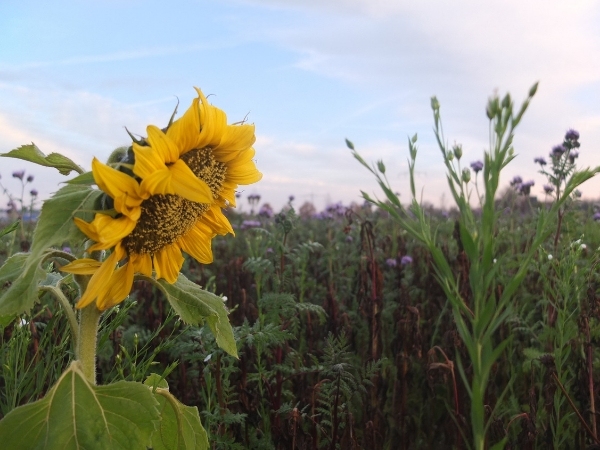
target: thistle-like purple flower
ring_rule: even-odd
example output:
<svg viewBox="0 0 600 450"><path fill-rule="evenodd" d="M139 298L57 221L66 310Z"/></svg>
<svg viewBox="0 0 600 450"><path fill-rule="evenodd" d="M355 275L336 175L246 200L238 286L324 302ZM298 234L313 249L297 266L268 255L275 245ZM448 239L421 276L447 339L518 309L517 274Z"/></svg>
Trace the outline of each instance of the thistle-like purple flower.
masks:
<svg viewBox="0 0 600 450"><path fill-rule="evenodd" d="M538 157L534 159L534 163L537 163L541 165L539 166L543 166L547 164L546 160L542 157Z"/></svg>
<svg viewBox="0 0 600 450"><path fill-rule="evenodd" d="M272 207L268 203L264 203L261 207L257 215L267 218L272 218L274 214Z"/></svg>
<svg viewBox="0 0 600 450"><path fill-rule="evenodd" d="M580 136L579 132L573 129L569 129L566 133L565 136L565 140L576 141L578 140Z"/></svg>
<svg viewBox="0 0 600 450"><path fill-rule="evenodd" d="M400 262L401 266L404 266L412 264L413 260L411 256L407 255L406 255L402 257Z"/></svg>
<svg viewBox="0 0 600 450"><path fill-rule="evenodd" d="M25 171L21 170L22 171L16 171L12 173L12 176L15 178L19 178L17 179L23 180L24 174L25 176Z"/></svg>
<svg viewBox="0 0 600 450"><path fill-rule="evenodd" d="M560 144L562 145L557 145L552 148L552 152L550 154L551 157L554 158L560 158L567 150L564 145Z"/></svg>
<svg viewBox="0 0 600 450"><path fill-rule="evenodd" d="M475 161L470 164L471 168L476 174L483 169L484 165L482 161L478 160L479 161Z"/></svg>
<svg viewBox="0 0 600 450"><path fill-rule="evenodd" d="M547 195L551 194L555 189L552 185L546 184L543 187L544 190Z"/></svg>
<svg viewBox="0 0 600 450"><path fill-rule="evenodd" d="M38 191L35 189L33 189L30 191L30 195L33 197L37 197L38 195Z"/></svg>
<svg viewBox="0 0 600 450"><path fill-rule="evenodd" d="M27 182L31 182L30 183L34 180L34 176L33 175L29 175L27 178Z"/></svg>
<svg viewBox="0 0 600 450"><path fill-rule="evenodd" d="M518 190L521 195L528 196L530 195L531 187L535 184L533 180L530 180L530 181L523 183L519 185Z"/></svg>
<svg viewBox="0 0 600 450"><path fill-rule="evenodd" d="M568 155L570 163L573 164L574 164L576 158L578 158L579 154L579 152L575 150L571 150Z"/></svg>
<svg viewBox="0 0 600 450"><path fill-rule="evenodd" d="M593 216L593 220L598 221L600 221L600 212L596 212Z"/></svg>
<svg viewBox="0 0 600 450"><path fill-rule="evenodd" d="M520 176L516 176L511 180L510 185L513 186L518 189L518 188L523 182L522 178Z"/></svg>
<svg viewBox="0 0 600 450"><path fill-rule="evenodd" d="M390 258L386 259L386 265L391 268L396 267L397 265L397 260L394 258Z"/></svg>

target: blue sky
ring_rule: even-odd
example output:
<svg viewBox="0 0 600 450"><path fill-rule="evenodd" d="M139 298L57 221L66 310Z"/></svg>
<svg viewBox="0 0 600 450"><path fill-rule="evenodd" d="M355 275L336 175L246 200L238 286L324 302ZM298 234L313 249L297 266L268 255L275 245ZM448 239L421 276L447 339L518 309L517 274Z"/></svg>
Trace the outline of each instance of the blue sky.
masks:
<svg viewBox="0 0 600 450"><path fill-rule="evenodd" d="M519 157L507 168L503 184L516 174L537 181L532 193L542 195L542 180L532 158L546 155L571 126L581 132L580 166L600 166L600 4L593 1L490 0L421 1L351 0L301 0L139 1L117 0L43 2L3 0L0 6L0 153L33 141L45 152L62 152L89 169L93 155L105 160L113 149L128 142L124 127L143 135L148 124L165 125L179 97L182 112L194 96L193 86L200 87L215 105L226 111L231 123L246 118L257 126L256 160L265 177L259 184L242 188L244 196L256 192L278 209L293 194L297 205L311 199L320 209L330 202L359 200L359 190L377 193L376 184L345 148L344 139L349 137L367 160L385 159L390 179L407 202L407 136L419 133L418 182L425 200L449 205L442 160L433 140L430 97L435 94L440 101L447 140L464 144L465 163L481 158L489 137L484 108L489 95L509 91L518 102L536 80L541 86L517 133L514 147ZM44 196L57 189L63 177L53 170L5 158L0 166L3 185L16 192L18 184L10 176L13 170L24 169L36 177L33 186ZM599 181L593 180L582 188L585 197L598 198Z"/></svg>

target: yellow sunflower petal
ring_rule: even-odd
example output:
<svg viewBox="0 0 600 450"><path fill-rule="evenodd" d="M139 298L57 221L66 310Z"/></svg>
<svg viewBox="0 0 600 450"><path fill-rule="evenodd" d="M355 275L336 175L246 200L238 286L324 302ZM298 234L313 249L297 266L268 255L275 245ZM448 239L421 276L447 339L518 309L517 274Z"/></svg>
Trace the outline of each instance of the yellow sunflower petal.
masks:
<svg viewBox="0 0 600 450"><path fill-rule="evenodd" d="M100 311L103 311L122 302L129 294L132 288L134 277L134 266L129 262L115 270L110 280L110 287L104 295L98 297L97 302L97 306Z"/></svg>
<svg viewBox="0 0 600 450"><path fill-rule="evenodd" d="M111 278L115 270L117 263L125 256L125 252L121 246L117 245L115 249L92 276L85 291L76 305L76 308L82 308L90 304L98 297L104 297L110 288Z"/></svg>
<svg viewBox="0 0 600 450"><path fill-rule="evenodd" d="M227 124L227 118L225 113L221 110L209 104L206 98L200 90L197 87L196 89L201 100L200 109L200 132L198 136L197 146L198 148L209 147L217 147L220 142Z"/></svg>
<svg viewBox="0 0 600 450"><path fill-rule="evenodd" d="M180 119L173 122L166 132L167 136L177 145L180 155L184 154L191 150L198 148L198 138L200 131L200 114L199 99L197 98L193 100L192 104Z"/></svg>
<svg viewBox="0 0 600 450"><path fill-rule="evenodd" d="M226 163L236 158L240 152L252 147L256 139L255 136L255 129L254 125L228 125L218 146L212 150L216 159L222 162Z"/></svg>
<svg viewBox="0 0 600 450"><path fill-rule="evenodd" d="M132 147L135 155L134 174L143 179L144 179L159 171L166 170L166 165L161 155L149 147L141 146L133 142Z"/></svg>
<svg viewBox="0 0 600 450"><path fill-rule="evenodd" d="M213 199L213 196L207 184L202 180L195 176L191 169L180 159L168 167L172 175L171 181L171 185L175 193L184 198L199 203L211 203Z"/></svg>
<svg viewBox="0 0 600 450"><path fill-rule="evenodd" d="M171 244L164 247L154 255L153 261L157 279L164 278L167 282L172 284L177 280L179 272L184 262L184 258L181 253L180 246L176 244Z"/></svg>
<svg viewBox="0 0 600 450"><path fill-rule="evenodd" d="M93 275L98 269L102 264L102 263L94 259L88 258L82 258L74 261L61 267L60 270L64 272L82 275Z"/></svg>
<svg viewBox="0 0 600 450"><path fill-rule="evenodd" d="M229 233L234 234L233 229L229 221L223 213L221 208L217 205L212 205L210 209L205 213L203 215L201 219L203 223L205 223L217 234L221 235L225 235Z"/></svg>
<svg viewBox="0 0 600 450"><path fill-rule="evenodd" d="M94 219L90 224L78 218L74 219L76 226L85 234L96 243L87 250L90 251L105 250L113 247L125 237L132 232L135 227L137 222L126 216L122 216L117 219L105 214L96 214Z"/></svg>
<svg viewBox="0 0 600 450"><path fill-rule="evenodd" d="M254 183L262 179L262 173L258 171L253 161L249 161L243 164L232 166L228 166L228 170L227 174L228 180L238 184L245 185Z"/></svg>
<svg viewBox="0 0 600 450"><path fill-rule="evenodd" d="M136 273L140 273L148 277L152 277L152 260L150 254L146 253L141 254L130 254L129 256L130 260L130 264L132 264Z"/></svg>
<svg viewBox="0 0 600 450"><path fill-rule="evenodd" d="M94 157L92 164L92 169L95 181L99 188L115 200L115 209L121 213L131 217L135 220L139 219L140 210L139 206L143 200L140 193L139 185L135 179L128 175L112 168L102 163Z"/></svg>
<svg viewBox="0 0 600 450"><path fill-rule="evenodd" d="M194 226L190 230L186 235L179 239L179 243L182 249L200 263L209 264L213 262L213 255L211 247L212 234L206 227Z"/></svg>
<svg viewBox="0 0 600 450"><path fill-rule="evenodd" d="M156 126L151 125L147 127L148 136L147 140L153 150L158 153L166 164L172 163L178 160L180 153L176 143L171 139Z"/></svg>

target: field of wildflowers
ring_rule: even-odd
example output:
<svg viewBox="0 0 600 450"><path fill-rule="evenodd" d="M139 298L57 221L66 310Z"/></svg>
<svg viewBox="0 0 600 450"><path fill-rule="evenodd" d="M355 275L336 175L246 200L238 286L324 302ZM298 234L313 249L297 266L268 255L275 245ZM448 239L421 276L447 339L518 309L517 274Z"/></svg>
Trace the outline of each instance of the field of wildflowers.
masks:
<svg viewBox="0 0 600 450"><path fill-rule="evenodd" d="M417 137L409 139L412 204L401 204L386 177L384 161L366 162L348 140L352 155L376 177L382 189L382 201L365 196L364 204L334 204L319 212L310 203L298 204L292 195L283 210L276 212L256 194L235 196L248 212L224 211L237 237L217 236L212 243L213 262L207 265L187 256L181 270L185 277L219 298L228 311L236 349L226 349L208 314L203 323L190 324L173 305L172 291L146 277L136 277L130 296L102 314L97 334L97 385L147 381L154 374L183 405L197 407L210 447L216 449L579 449L600 447L597 419L600 376L600 223L600 205L581 200L578 187L598 171L576 167L581 138L576 130L567 130L563 142L530 164L547 178L542 199L531 195L533 183L517 176L504 187L499 184L500 171L513 159L512 134L535 91L535 85L522 107L514 112L511 97L491 98L487 110L491 125L490 147L482 159L463 166L461 145L446 148L438 100L432 99L435 129L456 206L445 210L418 204L413 173L417 159ZM0 322L0 419L19 406L41 400L78 356L65 307L49 287L55 285L70 303L80 295L68 280L58 284L49 268L32 310ZM30 179L20 172L12 174L23 182L23 191L10 199L0 250L2 261L31 249L37 192L26 193ZM208 448L185 440L177 444L152 441L153 448ZM49 264L58 265L73 250L65 245ZM4 290L11 288L11 274L0 270Z"/></svg>

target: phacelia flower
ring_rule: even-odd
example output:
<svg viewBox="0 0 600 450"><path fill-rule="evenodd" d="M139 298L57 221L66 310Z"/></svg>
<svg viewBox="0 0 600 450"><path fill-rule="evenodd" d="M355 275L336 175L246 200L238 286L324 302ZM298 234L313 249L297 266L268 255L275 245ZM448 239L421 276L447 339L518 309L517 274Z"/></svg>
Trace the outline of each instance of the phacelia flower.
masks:
<svg viewBox="0 0 600 450"><path fill-rule="evenodd" d="M251 184L262 178L253 161L254 125L228 125L225 113L208 103L201 91L197 89L198 95L184 115L164 130L152 125L147 127L148 137L140 143L133 143L134 164L133 171L136 178L93 159L92 168L95 183L113 200L115 215L97 213L91 224L75 217L75 223L83 233L95 242L87 251L111 250L110 256L101 263L92 259L79 259L63 267L65 272L92 275L87 287L77 305L81 309L96 300L98 310L105 310L123 301L130 292L135 272L152 277L172 283L176 281L184 260L182 250L203 264L212 262L211 240L216 234L223 235L234 232L221 207L235 206L235 193L239 184Z"/></svg>
<svg viewBox="0 0 600 450"><path fill-rule="evenodd" d="M592 217L594 221L600 221L600 212L596 212L593 216L594 217Z"/></svg>
<svg viewBox="0 0 600 450"><path fill-rule="evenodd" d="M412 264L413 260L411 256L407 255L406 255L402 257L400 262L402 266L406 266L407 265Z"/></svg>
<svg viewBox="0 0 600 450"><path fill-rule="evenodd" d="M580 136L579 132L573 129L569 129L566 133L565 136L565 140L577 141L578 140Z"/></svg>
<svg viewBox="0 0 600 450"><path fill-rule="evenodd" d="M575 150L571 150L568 155L570 163L573 164L574 164L576 158L578 158L579 154L579 152Z"/></svg>
<svg viewBox="0 0 600 450"><path fill-rule="evenodd" d="M272 207L268 203L264 203L261 207L258 213L259 216L267 218L272 218L274 214Z"/></svg>
<svg viewBox="0 0 600 450"><path fill-rule="evenodd" d="M21 170L22 171L16 171L12 173L12 176L15 178L19 178L17 179L23 180L24 174L25 176L25 171Z"/></svg>
<svg viewBox="0 0 600 450"><path fill-rule="evenodd" d="M31 183L32 181L33 183L34 177L33 175L29 175L26 180L28 180L26 181Z"/></svg>
<svg viewBox="0 0 600 450"><path fill-rule="evenodd" d="M483 169L484 165L482 161L478 160L479 161L475 161L470 164L471 168L476 174Z"/></svg>
<svg viewBox="0 0 600 450"><path fill-rule="evenodd" d="M558 145L554 146L550 155L551 157L556 158L560 158L567 150L564 145Z"/></svg>
<svg viewBox="0 0 600 450"><path fill-rule="evenodd" d="M386 265L391 268L396 267L397 265L397 260L394 258L390 258L386 259Z"/></svg>
<svg viewBox="0 0 600 450"><path fill-rule="evenodd" d="M261 224L259 221L255 220L244 220L241 225L241 229L244 230L252 228L257 228L261 226Z"/></svg>
<svg viewBox="0 0 600 450"><path fill-rule="evenodd" d="M546 194L551 194L555 190L554 186L546 184L543 187L544 190Z"/></svg>
<svg viewBox="0 0 600 450"><path fill-rule="evenodd" d="M537 163L541 165L539 166L543 166L547 164L546 160L542 157L538 157L534 159L534 163Z"/></svg>
<svg viewBox="0 0 600 450"><path fill-rule="evenodd" d="M30 195L33 197L37 197L38 195L38 191L35 189L33 189L30 191Z"/></svg>
<svg viewBox="0 0 600 450"><path fill-rule="evenodd" d="M516 176L511 180L510 185L516 187L517 189L519 185L522 184L523 181L521 177L520 176Z"/></svg>
<svg viewBox="0 0 600 450"><path fill-rule="evenodd" d="M531 187L535 184L533 180L526 182L520 184L518 188L519 193L525 196L531 195L530 194Z"/></svg>

